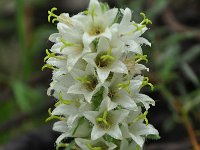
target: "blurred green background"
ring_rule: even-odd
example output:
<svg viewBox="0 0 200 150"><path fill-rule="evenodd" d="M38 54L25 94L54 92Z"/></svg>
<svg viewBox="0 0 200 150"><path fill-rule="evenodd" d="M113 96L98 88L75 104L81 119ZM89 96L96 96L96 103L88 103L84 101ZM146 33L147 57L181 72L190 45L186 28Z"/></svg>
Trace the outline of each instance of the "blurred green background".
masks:
<svg viewBox="0 0 200 150"><path fill-rule="evenodd" d="M152 42L152 48L144 47L144 53L149 54L149 61L148 66L151 71L147 74L150 78L150 80L156 87L153 93L146 89L145 92L156 100L156 106L151 109L149 115L150 121L160 132L162 138L158 141L154 142L147 141L147 149L157 150L156 149L180 150L197 149L200 142L200 50L200 0L178 0L174 1L170 0L109 0L110 7L130 7L133 11L134 19L139 22L143 19L139 14L143 11L153 23L150 27L149 25L150 30L144 35ZM25 136L51 125L44 122L45 118L48 116L47 109L53 106L54 99L46 96L46 91L51 81L51 70L40 71L44 63L43 59L45 56L45 49L51 47L51 43L47 40L50 34L56 32L56 25L47 23L47 11L53 7L58 7L57 13L68 12L72 15L87 8L88 0L0 0L1 9L0 10L0 145L12 145L13 140L20 139L23 134ZM52 146L47 148L53 149L55 138L53 134L52 138L42 144ZM48 129L45 136L52 134ZM5 147L1 150L8 150ZM37 136L34 140L38 141ZM23 141L19 141L23 145ZM16 146L13 150L17 150ZM46 143L51 142L51 144Z"/></svg>

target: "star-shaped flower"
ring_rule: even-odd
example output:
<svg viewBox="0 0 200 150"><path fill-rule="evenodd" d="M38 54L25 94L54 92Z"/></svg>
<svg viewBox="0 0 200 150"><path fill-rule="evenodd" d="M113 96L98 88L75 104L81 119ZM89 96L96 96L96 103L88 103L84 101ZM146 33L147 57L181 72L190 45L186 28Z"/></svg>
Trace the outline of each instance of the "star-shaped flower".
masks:
<svg viewBox="0 0 200 150"><path fill-rule="evenodd" d="M136 103L130 96L128 88L130 83L126 81L124 81L123 74L114 74L110 82L106 82L104 85L105 89L104 96L108 96L110 99L110 100L123 108L130 110L137 110L137 106Z"/></svg>
<svg viewBox="0 0 200 150"><path fill-rule="evenodd" d="M120 38L124 43L124 47L125 51L130 51L138 54L142 54L142 50L141 45L144 44L151 46L150 42L146 39L142 37L140 37L147 29L147 27L142 25L143 24L138 24L133 21L131 21L132 17L131 9L127 8L125 10L121 10L123 14L123 16L122 20L118 26L118 33Z"/></svg>
<svg viewBox="0 0 200 150"><path fill-rule="evenodd" d="M88 64L85 70L86 71L83 71L79 69L74 69L71 73L73 77L77 82L69 88L68 93L77 94L81 94L85 96L86 101L90 103L91 100L93 95L101 89L102 83L100 83L98 76L97 76L95 71L93 67L89 65Z"/></svg>
<svg viewBox="0 0 200 150"><path fill-rule="evenodd" d="M67 96L59 96L59 101L55 104L58 105L52 112L52 115L61 116L65 116L63 117L67 118L67 122L68 126L73 126L73 124L74 122L84 116L83 115L83 114L85 111L92 110L92 106L89 104L83 101L80 96L67 94Z"/></svg>
<svg viewBox="0 0 200 150"><path fill-rule="evenodd" d="M126 110L121 109L119 110L112 110L118 106L114 103L110 101L108 97L105 97L101 104L99 111L89 111L84 113L84 116L94 125L92 129L91 135L91 139L94 140L95 140L107 134L111 136L116 139L122 139L122 134L120 129L119 124L122 123L125 118L128 114L129 112Z"/></svg>
<svg viewBox="0 0 200 150"><path fill-rule="evenodd" d="M120 60L121 54L122 54L121 51L120 47L116 48L111 47L111 44L110 44L108 39L104 38L100 38L98 45L97 53L91 53L84 56L83 59L85 60L94 67L96 68L97 72L99 78L102 83L107 79L110 73L110 72L123 73L127 74L128 72L128 71L125 64Z"/></svg>
<svg viewBox="0 0 200 150"><path fill-rule="evenodd" d="M111 29L110 29L112 24L114 21L118 12L119 11L115 8L108 10L102 9L101 4L96 0L91 0L89 6L88 10L83 13L85 14L77 16L76 18L81 22L83 30L84 30L83 39L84 46L88 47L94 40L101 37L105 37L109 39L113 38L112 37Z"/></svg>
<svg viewBox="0 0 200 150"><path fill-rule="evenodd" d="M142 76L137 76L132 80L130 82L130 91L131 97L137 104L142 103L146 110L148 110L150 107L150 105L154 106L155 105L155 101L153 99L146 95L141 93L139 93L141 88L142 88L143 84L142 86L144 79L144 77Z"/></svg>
<svg viewBox="0 0 200 150"><path fill-rule="evenodd" d="M139 115L141 114L141 109L137 110L139 111L132 111L129 113L129 117L128 117L127 121L122 124L122 129L123 137L126 138L131 138L142 148L145 141L145 136L150 135L156 135L160 134L158 132L152 125L143 123L146 116L142 114L143 115ZM142 117L143 116L145 117Z"/></svg>
<svg viewBox="0 0 200 150"><path fill-rule="evenodd" d="M60 144L63 139L67 138L72 137L87 138L91 132L90 126L88 121L87 120L83 118L81 121L81 123L79 120L75 121L75 122L72 127L69 127L66 121L59 121L55 123L54 122L53 129L55 131L63 133L57 138L56 143L58 145Z"/></svg>

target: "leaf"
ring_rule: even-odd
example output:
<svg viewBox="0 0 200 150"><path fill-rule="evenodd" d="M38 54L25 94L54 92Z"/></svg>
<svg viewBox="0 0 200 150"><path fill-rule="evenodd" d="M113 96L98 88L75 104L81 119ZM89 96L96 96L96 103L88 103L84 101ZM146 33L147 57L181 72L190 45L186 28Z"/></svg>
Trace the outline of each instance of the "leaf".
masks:
<svg viewBox="0 0 200 150"><path fill-rule="evenodd" d="M182 55L182 61L185 62L189 62L193 60L197 57L199 58L200 56L200 45L195 45Z"/></svg>
<svg viewBox="0 0 200 150"><path fill-rule="evenodd" d="M200 105L200 91L198 90L199 91L195 92L196 95L195 96L193 95L190 96L185 98L185 102L186 101L184 105L184 108L183 108L186 112L190 112L190 111L194 110L195 107L199 107Z"/></svg>
<svg viewBox="0 0 200 150"><path fill-rule="evenodd" d="M31 106L28 100L27 95L27 88L25 84L20 81L17 80L12 82L12 87L17 103L21 109L22 111L29 112L31 111Z"/></svg>
<svg viewBox="0 0 200 150"><path fill-rule="evenodd" d="M98 110L101 103L103 99L103 88L101 88L92 98L92 102L96 110Z"/></svg>
<svg viewBox="0 0 200 150"><path fill-rule="evenodd" d="M183 40L188 39L194 36L196 34L189 32L183 32L185 33L181 33L171 34L162 40L163 41L161 45L161 47L165 47L169 45L173 46L174 44L178 44L178 42L181 42Z"/></svg>
<svg viewBox="0 0 200 150"><path fill-rule="evenodd" d="M155 18L155 17L161 13L168 5L169 1L165 0L155 0L153 5L152 6L154 7L152 7L146 12L151 19Z"/></svg>
<svg viewBox="0 0 200 150"><path fill-rule="evenodd" d="M186 63L182 63L181 66L181 68L185 74L188 78L189 80L190 78L191 82L193 82L197 87L199 85L199 81L196 75L189 65Z"/></svg>

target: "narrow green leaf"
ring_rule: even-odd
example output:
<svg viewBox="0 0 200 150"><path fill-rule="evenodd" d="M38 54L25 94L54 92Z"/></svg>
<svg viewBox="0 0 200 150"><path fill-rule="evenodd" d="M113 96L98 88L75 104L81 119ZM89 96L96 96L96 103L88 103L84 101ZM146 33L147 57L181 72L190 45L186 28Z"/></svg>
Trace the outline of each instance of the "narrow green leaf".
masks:
<svg viewBox="0 0 200 150"><path fill-rule="evenodd" d="M191 68L187 63L183 63L181 66L181 68L185 74L188 78L188 79L192 80L190 81L193 82L197 87L199 85L199 81L198 78L194 72Z"/></svg>
<svg viewBox="0 0 200 150"><path fill-rule="evenodd" d="M28 94L27 87L23 82L19 81L13 81L12 83L12 87L17 103L21 109L23 111L27 112L31 111L31 107L30 103L28 99L27 92Z"/></svg>
<svg viewBox="0 0 200 150"><path fill-rule="evenodd" d="M182 61L185 62L189 62L193 60L198 57L199 59L200 55L200 45L195 45L182 55Z"/></svg>

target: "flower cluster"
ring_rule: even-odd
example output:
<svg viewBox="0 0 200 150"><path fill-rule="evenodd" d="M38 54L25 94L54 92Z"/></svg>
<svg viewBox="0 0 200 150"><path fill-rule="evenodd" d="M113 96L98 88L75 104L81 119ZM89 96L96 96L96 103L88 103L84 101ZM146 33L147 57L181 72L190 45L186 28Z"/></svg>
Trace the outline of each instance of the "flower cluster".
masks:
<svg viewBox="0 0 200 150"><path fill-rule="evenodd" d="M147 39L140 36L148 29L146 25L151 23L142 12L141 14L144 18L141 23L132 22L132 13L130 9L119 9L115 8L111 9L105 4L101 3L96 0L90 0L89 6L87 10L71 17L68 13L64 13L58 16L54 14L55 8L49 11L49 22L53 18L52 22L57 22L58 33L52 34L49 39L54 44L50 50L46 50L47 56L43 59L46 63L42 69L49 68L53 70L52 81L48 90L48 95L54 96L57 100L54 111L49 110L50 117L46 120L59 119L54 125L53 130L63 133L56 140L57 147L67 146L72 149L81 150L125 150L142 149L145 139L149 137L158 136L158 132L153 126L148 123L147 114L150 106L155 104L154 100L145 94L140 93L141 88L148 85L153 90L153 85L148 82L148 78L142 75L143 70L149 70L140 61L148 61L146 55L144 55L141 47L143 44L151 46ZM63 142L65 138L75 139L69 144Z"/></svg>

